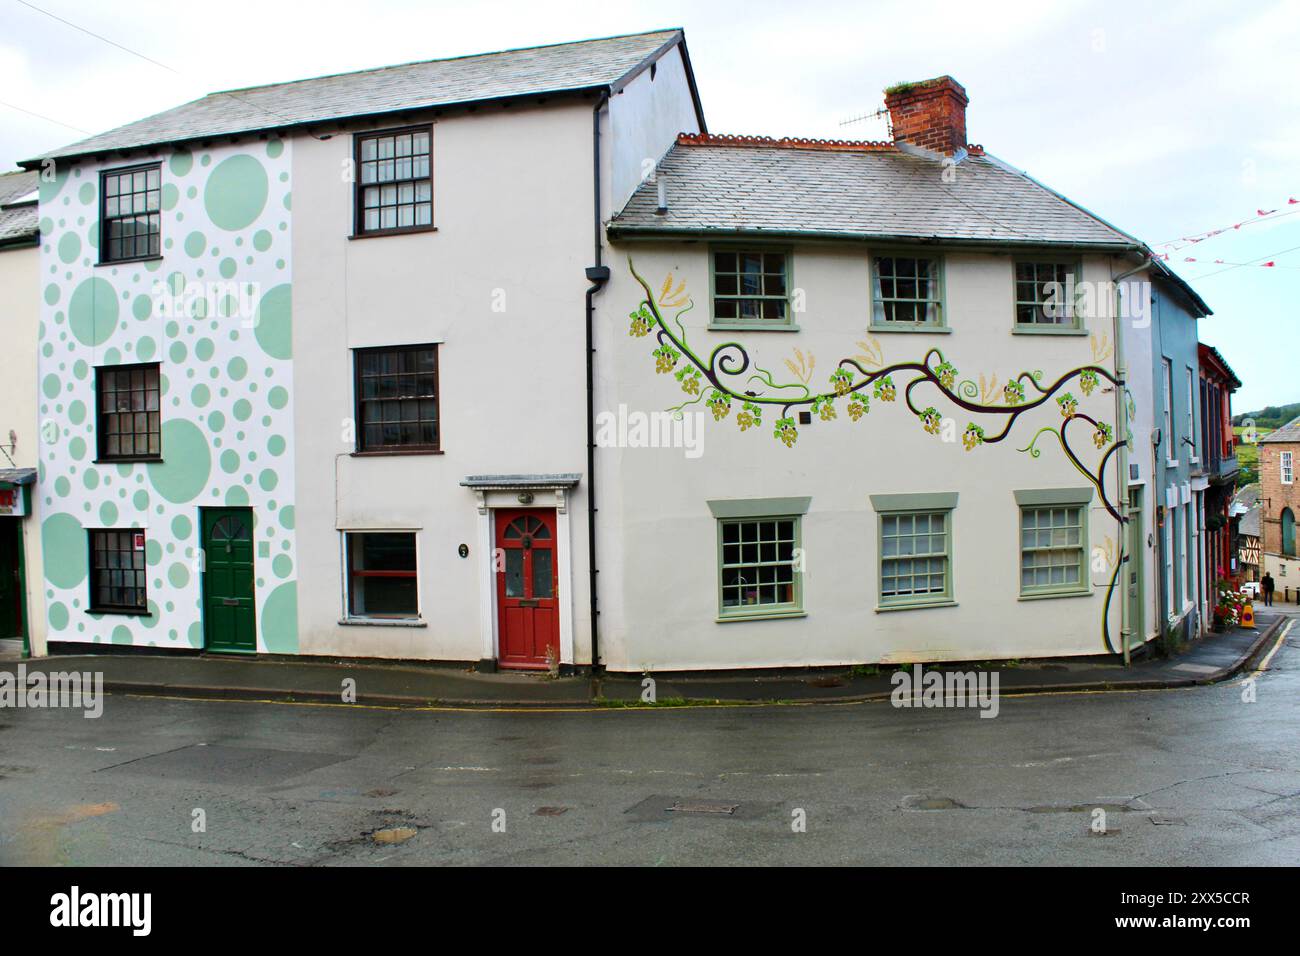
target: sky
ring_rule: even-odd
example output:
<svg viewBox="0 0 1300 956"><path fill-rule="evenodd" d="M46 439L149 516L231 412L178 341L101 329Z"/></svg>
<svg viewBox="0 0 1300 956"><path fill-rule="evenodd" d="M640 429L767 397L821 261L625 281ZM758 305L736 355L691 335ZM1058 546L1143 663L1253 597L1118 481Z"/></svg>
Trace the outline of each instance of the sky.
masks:
<svg viewBox="0 0 1300 956"><path fill-rule="evenodd" d="M637 2L507 2L222 0L220 4L165 0L0 0L0 170L51 149L215 91L403 62L671 27L683 27L711 132L876 140L889 136L882 117L845 122L881 109L886 85L950 73L970 95L966 129L971 140L1152 246L1247 220L1260 220L1171 254L1171 264L1215 310L1199 323L1201 340L1218 348L1244 383L1232 401L1235 413L1300 400L1300 329L1295 308L1300 285L1300 85L1295 74L1300 38L1300 0L1269 2L999 2L712 0ZM93 37L34 9L33 5L100 36Z"/></svg>

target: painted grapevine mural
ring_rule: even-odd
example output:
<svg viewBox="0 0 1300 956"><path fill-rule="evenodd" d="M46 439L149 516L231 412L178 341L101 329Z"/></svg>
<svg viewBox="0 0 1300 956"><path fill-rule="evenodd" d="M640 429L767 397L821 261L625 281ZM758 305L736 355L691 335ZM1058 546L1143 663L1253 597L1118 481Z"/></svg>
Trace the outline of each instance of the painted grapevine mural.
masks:
<svg viewBox="0 0 1300 956"><path fill-rule="evenodd" d="M628 259L629 271L645 293L642 301L630 315L629 336L638 340L652 336L655 372L675 378L686 398L668 410L676 412L703 403L717 423L732 419L740 431L758 433L770 429L770 436L787 448L795 449L800 434L795 412L807 411L822 421L838 420L841 408L853 423L864 421L878 406L902 404L927 434L940 436L945 416L932 401L969 415L960 440L966 453L1007 441L1020 417L1042 409L1053 422L1038 429L1021 452L1036 460L1051 435L1071 465L1094 487L1104 508L1121 530L1127 519L1110 499L1102 475L1123 442L1116 442L1114 425L1079 411L1079 395L1090 396L1103 382L1122 387L1112 372L1099 364L1078 367L1046 383L1042 371L1021 371L999 389L996 378L965 379L939 348L931 348L920 359L886 364L875 340L857 342L860 353L840 359L822 383L815 385L816 359L796 349L794 359L785 361L791 379L781 378L754 363L742 342L730 341L716 345L706 356L692 348L682 317L695 307L684 286L670 271L657 294ZM1102 613L1102 641L1113 654L1108 615L1124 556L1113 564ZM1076 446L1087 441L1102 455L1089 467ZM1094 343L1094 357L1099 361L1107 350ZM664 310L675 310L670 325Z"/></svg>
<svg viewBox="0 0 1300 956"><path fill-rule="evenodd" d="M273 140L160 157L161 259L98 266L100 169L129 165L60 167L40 189L42 304L39 350L42 532L50 639L189 649L204 645L200 603L200 506L252 506L254 514L258 650L284 653L298 649L292 447L293 395L291 349L290 150L285 142ZM162 462L96 464L95 368L160 362ZM144 528L149 614L142 616L88 614L88 528Z"/></svg>

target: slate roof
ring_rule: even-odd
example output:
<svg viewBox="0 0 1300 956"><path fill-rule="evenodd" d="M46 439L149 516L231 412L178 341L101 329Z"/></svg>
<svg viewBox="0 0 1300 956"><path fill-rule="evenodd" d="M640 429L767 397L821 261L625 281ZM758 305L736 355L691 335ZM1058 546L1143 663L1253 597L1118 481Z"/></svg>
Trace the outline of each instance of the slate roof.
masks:
<svg viewBox="0 0 1300 956"><path fill-rule="evenodd" d="M38 231L38 208L35 202L12 205L15 201L23 199L38 189L38 172L23 170L0 174L0 245L18 243L36 239Z"/></svg>
<svg viewBox="0 0 1300 956"><path fill-rule="evenodd" d="M1262 506L1257 502L1241 517L1238 527L1239 534L1247 536L1261 537L1261 522Z"/></svg>
<svg viewBox="0 0 1300 956"><path fill-rule="evenodd" d="M1022 173L976 148L956 167L953 182L943 182L941 164L882 143L840 144L809 141L754 142L756 138L698 137L683 135L660 164L658 171L666 186L667 213L657 214L657 183L644 182L610 224L610 236L745 233L790 237L934 239L978 243L1044 244L1137 250L1142 244Z"/></svg>
<svg viewBox="0 0 1300 956"><path fill-rule="evenodd" d="M412 63L297 81L219 92L53 151L45 156L61 158L349 118L507 98L615 87L656 53L683 38L680 28L645 33ZM37 158L22 165L39 163Z"/></svg>
<svg viewBox="0 0 1300 956"><path fill-rule="evenodd" d="M1300 442L1300 416L1285 425L1260 438L1260 443L1286 442L1291 443Z"/></svg>
<svg viewBox="0 0 1300 956"><path fill-rule="evenodd" d="M35 484L37 476L37 468L0 468L0 483L15 485Z"/></svg>
<svg viewBox="0 0 1300 956"><path fill-rule="evenodd" d="M1242 486L1235 494L1232 501L1232 506L1248 508L1253 506L1259 501L1260 495L1260 486L1257 482Z"/></svg>

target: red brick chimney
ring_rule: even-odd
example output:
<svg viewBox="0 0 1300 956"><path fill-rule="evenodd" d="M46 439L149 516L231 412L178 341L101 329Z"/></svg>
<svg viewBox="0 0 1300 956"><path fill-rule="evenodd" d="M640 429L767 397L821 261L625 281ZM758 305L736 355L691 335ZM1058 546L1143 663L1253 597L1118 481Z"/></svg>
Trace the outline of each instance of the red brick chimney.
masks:
<svg viewBox="0 0 1300 956"><path fill-rule="evenodd" d="M944 76L913 83L902 83L885 90L885 103L889 112L894 142L908 144L948 156L967 147L965 113L968 100L965 89L950 76Z"/></svg>

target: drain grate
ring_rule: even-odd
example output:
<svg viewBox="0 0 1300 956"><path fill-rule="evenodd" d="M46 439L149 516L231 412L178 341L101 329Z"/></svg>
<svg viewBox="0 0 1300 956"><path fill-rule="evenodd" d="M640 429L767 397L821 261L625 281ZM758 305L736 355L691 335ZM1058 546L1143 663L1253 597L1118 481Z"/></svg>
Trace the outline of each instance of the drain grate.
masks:
<svg viewBox="0 0 1300 956"><path fill-rule="evenodd" d="M666 808L665 812L696 814L733 815L740 805L736 803L712 802L684 802L678 801Z"/></svg>

